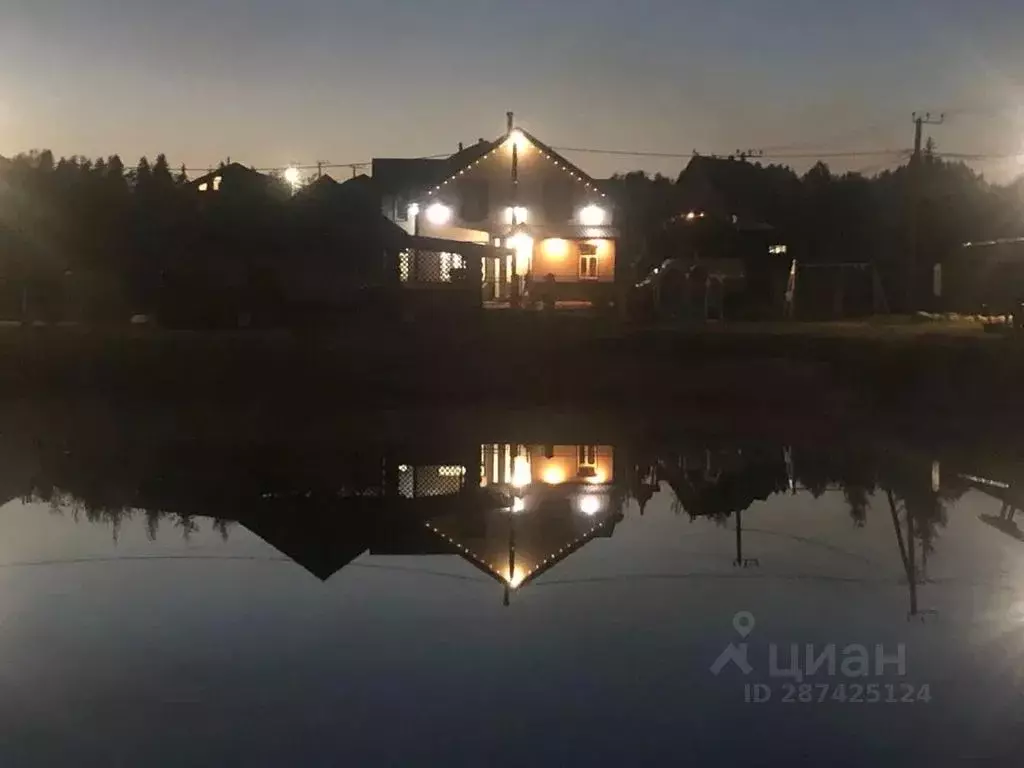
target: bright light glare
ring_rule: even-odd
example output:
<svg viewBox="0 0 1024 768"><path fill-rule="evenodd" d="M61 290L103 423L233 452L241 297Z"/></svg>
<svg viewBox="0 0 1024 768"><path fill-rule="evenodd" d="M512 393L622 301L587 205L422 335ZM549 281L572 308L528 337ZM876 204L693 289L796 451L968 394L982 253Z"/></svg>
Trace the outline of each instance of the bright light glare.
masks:
<svg viewBox="0 0 1024 768"><path fill-rule="evenodd" d="M290 167L284 171L284 177L285 181L294 187L299 184L301 177L300 171L294 167Z"/></svg>
<svg viewBox="0 0 1024 768"><path fill-rule="evenodd" d="M517 488L521 488L525 487L531 483L532 479L530 464L528 458L524 456L515 456L513 463L513 468L512 485Z"/></svg>
<svg viewBox="0 0 1024 768"><path fill-rule="evenodd" d="M587 495L580 498L579 506L582 513L590 517L597 515L601 511L602 501L599 496L591 495Z"/></svg>
<svg viewBox="0 0 1024 768"><path fill-rule="evenodd" d="M522 132L515 128L508 136L507 143L510 149L514 146L520 153L527 147L527 141Z"/></svg>
<svg viewBox="0 0 1024 768"><path fill-rule="evenodd" d="M508 239L508 246L515 251L515 273L519 276L524 276L529 273L533 252L534 242L533 238L524 233L517 233Z"/></svg>
<svg viewBox="0 0 1024 768"><path fill-rule="evenodd" d="M569 251L569 243L565 239L556 239L543 240L542 247L546 255L555 258L562 258L568 255Z"/></svg>
<svg viewBox="0 0 1024 768"><path fill-rule="evenodd" d="M517 513L525 511L525 500L517 497L513 501L512 512Z"/></svg>
<svg viewBox="0 0 1024 768"><path fill-rule="evenodd" d="M438 226L442 226L446 224L451 220L452 214L452 210L449 206L439 203L435 203L426 208L426 217L430 223Z"/></svg>
<svg viewBox="0 0 1024 768"><path fill-rule="evenodd" d="M554 466L548 468L544 471L542 479L545 484L552 485L560 485L566 481L566 473L560 467Z"/></svg>
<svg viewBox="0 0 1024 768"><path fill-rule="evenodd" d="M588 205L579 212L579 220L582 225L591 227L604 225L606 218L606 213L604 209L596 205Z"/></svg>
<svg viewBox="0 0 1024 768"><path fill-rule="evenodd" d="M407 213L408 218L413 219L418 215L420 211L420 207L418 203L413 203L408 206Z"/></svg>

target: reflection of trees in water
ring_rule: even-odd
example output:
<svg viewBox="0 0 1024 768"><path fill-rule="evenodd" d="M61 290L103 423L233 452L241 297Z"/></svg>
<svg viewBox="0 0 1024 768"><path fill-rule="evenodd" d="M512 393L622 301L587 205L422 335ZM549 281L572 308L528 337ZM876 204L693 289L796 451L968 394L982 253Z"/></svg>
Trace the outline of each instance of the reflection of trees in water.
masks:
<svg viewBox="0 0 1024 768"><path fill-rule="evenodd" d="M965 487L951 483L936 491L932 489L931 462L920 457L892 455L872 450L869 446L847 445L789 449L783 446L703 453L707 458L702 462L691 457L702 453L697 451L662 451L658 456L644 456L633 475L632 497L650 499L652 478L672 490L671 507L677 514L685 511L692 519L707 518L724 525L737 513L773 496L802 490L819 499L828 491L841 491L854 526L865 527L872 500L880 491L890 492L899 507L898 513L903 521L910 514L913 518L912 529L925 557L932 552L940 531L948 520L946 505L963 495Z"/></svg>
<svg viewBox="0 0 1024 768"><path fill-rule="evenodd" d="M148 540L156 541L161 527L168 523L187 541L200 530L200 524L194 515L174 512L125 506L108 506L87 498L48 485L34 490L22 498L22 502L46 504L52 514L69 515L74 522L84 522L111 527L113 541L117 542L124 524L143 518ZM228 540L234 521L217 518L212 518L212 528L224 541Z"/></svg>

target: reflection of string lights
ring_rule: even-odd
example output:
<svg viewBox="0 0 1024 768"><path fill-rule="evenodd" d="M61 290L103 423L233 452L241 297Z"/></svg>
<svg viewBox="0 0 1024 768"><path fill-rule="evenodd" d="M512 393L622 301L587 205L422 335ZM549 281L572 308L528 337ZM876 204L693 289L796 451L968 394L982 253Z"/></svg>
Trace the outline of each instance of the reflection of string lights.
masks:
<svg viewBox="0 0 1024 768"><path fill-rule="evenodd" d="M490 563L484 560L470 550L439 530L429 522L425 523L426 527L456 548L470 559L492 573L511 588L516 589L535 574L573 550L591 537L597 531L606 525L607 519L596 524L571 542L543 560L531 569L525 571L517 565L510 579L507 564L503 566Z"/></svg>

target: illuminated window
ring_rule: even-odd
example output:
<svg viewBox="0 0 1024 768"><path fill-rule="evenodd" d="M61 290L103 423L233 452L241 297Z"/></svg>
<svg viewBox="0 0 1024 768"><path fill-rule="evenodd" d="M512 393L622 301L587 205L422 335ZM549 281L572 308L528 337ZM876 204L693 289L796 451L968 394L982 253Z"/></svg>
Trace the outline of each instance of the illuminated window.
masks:
<svg viewBox="0 0 1024 768"><path fill-rule="evenodd" d="M597 446L589 446L581 445L578 449L578 477L583 478L591 482L597 478Z"/></svg>
<svg viewBox="0 0 1024 768"><path fill-rule="evenodd" d="M198 190L201 192L206 192L208 189L208 185L206 182L202 183L198 186Z"/></svg>
<svg viewBox="0 0 1024 768"><path fill-rule="evenodd" d="M787 245L783 244L778 244L769 246L769 254L776 255L782 255L787 253L788 249Z"/></svg>
<svg viewBox="0 0 1024 768"><path fill-rule="evenodd" d="M591 467L596 468L597 464L597 446L584 446L580 445L578 449L578 463L580 467Z"/></svg>
<svg viewBox="0 0 1024 768"><path fill-rule="evenodd" d="M528 211L525 207L518 206L514 207L508 207L505 211L505 223L510 225L519 224L526 224L528 221Z"/></svg>
<svg viewBox="0 0 1024 768"><path fill-rule="evenodd" d="M213 180L213 191L219 191L221 187L222 181L222 176L216 176Z"/></svg>
<svg viewBox="0 0 1024 768"><path fill-rule="evenodd" d="M440 466L438 469L438 475L442 477L461 477L467 474L467 468L463 466Z"/></svg>
<svg viewBox="0 0 1024 768"><path fill-rule="evenodd" d="M579 275L581 279L598 279L598 263L597 248L594 244L588 243L580 244Z"/></svg>

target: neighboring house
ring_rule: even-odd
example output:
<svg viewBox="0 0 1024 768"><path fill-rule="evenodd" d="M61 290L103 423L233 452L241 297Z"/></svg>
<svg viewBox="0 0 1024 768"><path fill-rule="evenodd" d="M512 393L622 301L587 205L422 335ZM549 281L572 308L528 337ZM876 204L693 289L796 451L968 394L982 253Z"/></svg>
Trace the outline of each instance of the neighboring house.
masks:
<svg viewBox="0 0 1024 768"><path fill-rule="evenodd" d="M528 132L511 126L506 133L492 141L481 141L445 159L374 159L373 174L385 215L412 235L491 246L495 250L485 256L480 274L483 300L496 303L551 300L603 303L613 298L618 240L611 203L596 181ZM442 281L465 265L445 252L428 256L413 252L399 268L403 280L427 273Z"/></svg>
<svg viewBox="0 0 1024 768"><path fill-rule="evenodd" d="M287 196L288 190L282 181L272 176L264 174L236 162L231 162L189 182L189 187L200 193L206 193L212 196L214 193L237 194L269 194L281 200Z"/></svg>
<svg viewBox="0 0 1024 768"><path fill-rule="evenodd" d="M774 200L766 190L766 171L742 159L723 159L695 155L678 179L676 212L665 222L650 244L650 250L658 265L640 285L653 290L659 312L696 318L781 317L784 309L786 287L792 256L784 234L774 220L784 218L784 205L765 205L764 200Z"/></svg>
<svg viewBox="0 0 1024 768"><path fill-rule="evenodd" d="M298 190L290 202L290 219L288 223L287 266L282 275L289 295L304 302L322 304L348 300L356 290L388 284L390 266L396 263L400 253L409 247L407 234L401 228L380 213L369 176L361 176L339 183L327 174Z"/></svg>

